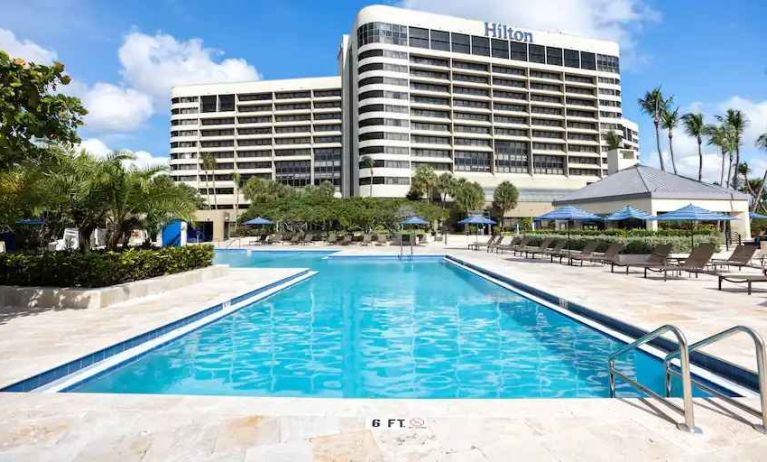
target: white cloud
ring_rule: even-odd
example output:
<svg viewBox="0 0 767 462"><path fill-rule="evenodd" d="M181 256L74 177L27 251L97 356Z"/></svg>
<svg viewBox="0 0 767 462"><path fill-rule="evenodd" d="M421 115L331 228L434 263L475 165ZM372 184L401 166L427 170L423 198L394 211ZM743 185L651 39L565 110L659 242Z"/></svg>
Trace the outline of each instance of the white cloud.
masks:
<svg viewBox="0 0 767 462"><path fill-rule="evenodd" d="M100 82L87 89L82 96L84 104L88 111L85 121L87 127L99 132L126 132L133 131L141 127L143 123L153 115L154 111L151 98L146 94L131 88L127 88L107 83Z"/></svg>
<svg viewBox="0 0 767 462"><path fill-rule="evenodd" d="M630 61L639 59L636 54L636 32L647 23L657 21L661 16L643 0L556 0L534 1L512 0L401 0L400 4L405 7L470 18L479 18L496 22L504 22L521 27L546 31L557 31L581 36L607 39L619 42L623 48L622 55Z"/></svg>
<svg viewBox="0 0 767 462"><path fill-rule="evenodd" d="M166 157L158 157L144 150L135 151L124 149L120 150L131 153L135 156L135 159L126 163L140 168L167 165L169 159ZM101 140L97 138L90 138L83 140L80 144L80 148L84 149L94 156L102 158L116 150L111 148Z"/></svg>
<svg viewBox="0 0 767 462"><path fill-rule="evenodd" d="M6 52L12 57L22 58L27 61L34 62L40 64L50 64L56 59L57 55L55 51L49 50L29 40L19 40L12 31L0 28L0 49Z"/></svg>
<svg viewBox="0 0 767 462"><path fill-rule="evenodd" d="M223 53L217 50L204 47L201 39L179 40L170 35L160 33L149 35L138 32L132 32L126 36L118 54L122 67L121 74L127 83L138 90L151 95L157 104L168 104L171 87L179 84L257 80L260 76L255 68L243 59L233 59L215 60Z"/></svg>

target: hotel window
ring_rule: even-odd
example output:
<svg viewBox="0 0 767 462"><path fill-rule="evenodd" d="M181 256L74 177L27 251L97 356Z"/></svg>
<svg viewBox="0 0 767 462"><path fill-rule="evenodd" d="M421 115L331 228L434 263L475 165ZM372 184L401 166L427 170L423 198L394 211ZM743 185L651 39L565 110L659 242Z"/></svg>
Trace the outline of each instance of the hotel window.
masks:
<svg viewBox="0 0 767 462"><path fill-rule="evenodd" d="M488 77L484 76L470 75L454 73L453 76L453 80L458 81L462 81L475 83L479 83L488 84Z"/></svg>
<svg viewBox="0 0 767 462"><path fill-rule="evenodd" d="M272 93L259 93L257 94L244 94L238 95L238 101L249 101L272 100Z"/></svg>
<svg viewBox="0 0 767 462"><path fill-rule="evenodd" d="M412 170L416 170L420 167L430 167L436 171L451 171L451 165L447 163L423 162L412 162Z"/></svg>
<svg viewBox="0 0 767 462"><path fill-rule="evenodd" d="M541 102L557 104L561 104L562 101L561 97L555 96L544 95L532 94L530 100L534 102Z"/></svg>
<svg viewBox="0 0 767 462"><path fill-rule="evenodd" d="M576 50L564 49L564 63L566 67L580 68L579 52Z"/></svg>
<svg viewBox="0 0 767 462"><path fill-rule="evenodd" d="M422 157L445 158L452 158L449 150L432 149L422 148L412 148L412 155L415 157Z"/></svg>
<svg viewBox="0 0 767 462"><path fill-rule="evenodd" d="M402 113L408 113L408 108L404 106L376 104L372 104L370 105L365 105L360 107L358 111L360 115L361 114L371 112L379 112Z"/></svg>
<svg viewBox="0 0 767 462"><path fill-rule="evenodd" d="M290 133L310 132L312 128L308 125L303 126L281 126L275 127L275 133L279 134Z"/></svg>
<svg viewBox="0 0 767 462"><path fill-rule="evenodd" d="M445 51L450 51L450 36L449 32L435 30L431 30L430 36L431 49Z"/></svg>
<svg viewBox="0 0 767 462"><path fill-rule="evenodd" d="M492 141L488 139L459 138L458 138L454 138L454 145L471 146L475 146L492 147Z"/></svg>
<svg viewBox="0 0 767 462"><path fill-rule="evenodd" d="M379 90L373 90L365 92L359 94L359 101L371 98L382 98L397 99L408 100L408 94L406 93L389 91Z"/></svg>
<svg viewBox="0 0 767 462"><path fill-rule="evenodd" d="M491 43L492 45L492 56L498 58L509 59L509 42L505 40L496 39L492 39Z"/></svg>
<svg viewBox="0 0 767 462"><path fill-rule="evenodd" d="M527 143L510 141L497 141L495 144L495 155L496 171L500 173L528 173L529 151L529 147Z"/></svg>
<svg viewBox="0 0 767 462"><path fill-rule="evenodd" d="M310 144L312 140L310 137L295 137L291 138L276 138L273 142L277 145L300 144Z"/></svg>
<svg viewBox="0 0 767 462"><path fill-rule="evenodd" d="M358 42L360 47L370 43L384 43L396 45L407 45L407 26L378 22L361 25L358 29Z"/></svg>
<svg viewBox="0 0 767 462"><path fill-rule="evenodd" d="M461 87L453 86L453 94L469 95L478 96L485 96L485 97L489 96L489 89L477 88Z"/></svg>
<svg viewBox="0 0 767 462"><path fill-rule="evenodd" d="M387 126L404 127L408 127L409 123L409 120L397 119L372 118L370 119L364 119L359 121L358 125L360 128L370 126ZM340 131L340 126L338 126L338 131ZM334 125L329 127L335 127Z"/></svg>
<svg viewBox="0 0 767 462"><path fill-rule="evenodd" d="M472 49L472 54L475 55L486 56L490 56L490 47L489 38L485 37L473 36L471 37Z"/></svg>
<svg viewBox="0 0 767 462"><path fill-rule="evenodd" d="M223 112L230 111L235 111L235 100L234 95L219 95L219 111Z"/></svg>
<svg viewBox="0 0 767 462"><path fill-rule="evenodd" d="M493 116L496 123L502 123L515 124L528 125L528 119L524 117L520 117L500 115L497 114Z"/></svg>
<svg viewBox="0 0 767 462"><path fill-rule="evenodd" d="M342 117L341 118L341 113L315 113L313 116L314 120L331 120L336 119L340 120Z"/></svg>
<svg viewBox="0 0 767 462"><path fill-rule="evenodd" d="M405 65L401 65L385 63L370 63L359 67L358 72L360 74L370 71L374 71L378 70L394 72L408 72L408 67Z"/></svg>
<svg viewBox="0 0 767 462"><path fill-rule="evenodd" d="M619 58L617 57L599 54L597 57L597 70L605 72L619 73Z"/></svg>
<svg viewBox="0 0 767 462"><path fill-rule="evenodd" d="M524 129L515 129L496 127L495 132L496 135L508 136L527 137L528 135L528 131Z"/></svg>
<svg viewBox="0 0 767 462"><path fill-rule="evenodd" d="M398 86L407 86L408 82L407 79L402 79L387 77L375 76L377 77L371 77L360 80L358 86L361 87L368 85L377 84L382 84Z"/></svg>
<svg viewBox="0 0 767 462"><path fill-rule="evenodd" d="M449 105L449 99L445 98L441 98L426 96L412 95L410 99L411 103L421 104L442 105Z"/></svg>
<svg viewBox="0 0 767 462"><path fill-rule="evenodd" d="M562 108L547 107L533 106L531 108L531 112L539 114L556 115L562 115Z"/></svg>
<svg viewBox="0 0 767 462"><path fill-rule="evenodd" d="M554 47L547 47L546 52L547 58L546 63L550 65L562 65L562 49Z"/></svg>
<svg viewBox="0 0 767 462"><path fill-rule="evenodd" d="M341 131L341 125L339 124L328 124L326 125L314 125L314 131L317 132Z"/></svg>
<svg viewBox="0 0 767 462"><path fill-rule="evenodd" d="M490 103L485 101L463 100L458 99L454 99L452 104L456 107L465 107L476 108L489 109Z"/></svg>
<svg viewBox="0 0 767 462"><path fill-rule="evenodd" d="M594 53L581 52L581 69L596 70L596 58Z"/></svg>
<svg viewBox="0 0 767 462"><path fill-rule="evenodd" d="M258 117L238 117L238 124L250 124L267 123L271 123L273 117L269 116L262 116ZM229 123L233 123L233 121Z"/></svg>
<svg viewBox="0 0 767 462"><path fill-rule="evenodd" d="M234 118L213 118L209 119L201 119L202 124L203 126L220 125L225 125L234 124Z"/></svg>
<svg viewBox="0 0 767 462"><path fill-rule="evenodd" d="M422 77L435 79L446 80L448 79L448 73L444 72L439 72L422 70L418 69L411 69L409 74L413 77Z"/></svg>
<svg viewBox="0 0 767 462"><path fill-rule="evenodd" d="M564 158L559 156L539 155L533 155L533 172L543 174L564 174Z"/></svg>
<svg viewBox="0 0 767 462"><path fill-rule="evenodd" d="M453 67L459 69L464 69L476 71L487 72L488 69L486 64L473 62L459 61L453 60Z"/></svg>
<svg viewBox="0 0 767 462"><path fill-rule="evenodd" d="M454 118L457 120L468 120L481 121L490 122L490 114L472 113L454 112Z"/></svg>
<svg viewBox="0 0 767 462"><path fill-rule="evenodd" d="M412 143L425 144L441 144L450 145L450 138L444 137L433 136L419 135L412 135L411 139Z"/></svg>
<svg viewBox="0 0 767 462"><path fill-rule="evenodd" d="M471 54L470 40L470 36L465 34L451 33L451 41L452 51L458 53Z"/></svg>
<svg viewBox="0 0 767 462"><path fill-rule="evenodd" d="M496 110L509 111L516 112L527 112L527 107L522 105L494 102L492 107Z"/></svg>
<svg viewBox="0 0 767 462"><path fill-rule="evenodd" d="M416 82L411 82L410 85L411 90L420 91L425 91L443 93L448 93L449 89L448 85L429 84Z"/></svg>
<svg viewBox="0 0 767 462"><path fill-rule="evenodd" d="M297 103L287 104L275 105L275 111L281 111L300 110L311 109L311 103L307 102L305 103Z"/></svg>
<svg viewBox="0 0 767 462"><path fill-rule="evenodd" d="M276 93L275 98L278 99L287 99L310 98L310 91L297 91L295 92L286 92Z"/></svg>
<svg viewBox="0 0 767 462"><path fill-rule="evenodd" d="M238 140L238 146L248 146L269 145L273 144L271 138L266 138L262 139L244 139Z"/></svg>
<svg viewBox="0 0 767 462"><path fill-rule="evenodd" d="M424 123L422 122L412 122L412 130L438 131L445 132L449 132L450 130L447 124Z"/></svg>
<svg viewBox="0 0 767 462"><path fill-rule="evenodd" d="M238 108L239 112L267 112L272 110L272 106L273 105L269 104L268 105L248 106L239 106Z"/></svg>
<svg viewBox="0 0 767 462"><path fill-rule="evenodd" d="M305 156L311 154L311 150L304 148L302 149L289 149L275 150L275 156Z"/></svg>
<svg viewBox="0 0 767 462"><path fill-rule="evenodd" d="M429 30L421 28L413 27L409 27L409 44L411 47L424 48L429 48Z"/></svg>
<svg viewBox="0 0 767 462"><path fill-rule="evenodd" d="M569 171L569 175L578 176L599 176L600 172L598 169L590 169L574 168L570 168Z"/></svg>
<svg viewBox="0 0 767 462"><path fill-rule="evenodd" d="M340 97L341 95L341 90L315 90L313 91L314 97Z"/></svg>
<svg viewBox="0 0 767 462"><path fill-rule="evenodd" d="M574 82L588 84L593 84L593 78L591 77L577 75L567 74L565 76L565 80L569 82Z"/></svg>
<svg viewBox="0 0 767 462"><path fill-rule="evenodd" d="M533 118L532 121L532 125L547 126L558 127L562 127L563 122L561 120L549 119L545 119Z"/></svg>
<svg viewBox="0 0 767 462"><path fill-rule="evenodd" d="M534 150L551 151L557 151L564 152L564 145L562 144L551 143L533 142L532 146Z"/></svg>
<svg viewBox="0 0 767 462"><path fill-rule="evenodd" d="M529 58L530 62L540 63L545 64L546 62L546 49L543 45L539 45L529 44Z"/></svg>
<svg viewBox="0 0 767 462"><path fill-rule="evenodd" d="M313 104L313 105L315 109L324 109L341 108L341 101L326 101L322 102L316 101Z"/></svg>
<svg viewBox="0 0 767 462"><path fill-rule="evenodd" d="M311 119L311 114L296 114L292 115L275 115L275 122L284 122L303 121L307 121Z"/></svg>
<svg viewBox="0 0 767 462"><path fill-rule="evenodd" d="M497 98L503 98L517 100L527 100L527 93L519 93L507 91L497 89L493 89L493 96Z"/></svg>
<svg viewBox="0 0 767 462"><path fill-rule="evenodd" d="M307 186L311 180L311 161L280 161L275 163L275 179L276 181L290 186L299 187Z"/></svg>
<svg viewBox="0 0 767 462"><path fill-rule="evenodd" d="M489 172L491 169L491 157L490 153L486 152L462 151L456 151L454 156L455 170L458 171L485 172Z"/></svg>
<svg viewBox="0 0 767 462"><path fill-rule="evenodd" d="M359 155L372 154L381 154L404 155L408 155L409 151L407 147L389 146L370 146L366 147L359 148Z"/></svg>
<svg viewBox="0 0 767 462"><path fill-rule="evenodd" d="M234 136L234 129L223 129L217 130L201 130L201 136L204 137L229 136Z"/></svg>
<svg viewBox="0 0 767 462"><path fill-rule="evenodd" d="M509 75L525 76L526 74L525 69L513 67L501 66L493 64L492 71L496 73L508 74Z"/></svg>
<svg viewBox="0 0 767 462"><path fill-rule="evenodd" d="M237 152L237 156L239 159L248 158L267 157L271 157L272 153L271 150L249 150L245 151L239 150Z"/></svg>
<svg viewBox="0 0 767 462"><path fill-rule="evenodd" d="M528 48L527 43L515 42L510 42L511 59L513 60L528 61Z"/></svg>
<svg viewBox="0 0 767 462"><path fill-rule="evenodd" d="M422 64L432 66L448 67L448 60L444 59L414 55L410 55L410 62L414 64ZM432 44L433 42L433 38L436 31L432 31ZM413 70L411 68L411 75Z"/></svg>
<svg viewBox="0 0 767 462"><path fill-rule="evenodd" d="M525 82L521 81L506 79L497 77L493 77L493 85L499 85L506 86L516 88L526 88Z"/></svg>
<svg viewBox="0 0 767 462"><path fill-rule="evenodd" d="M372 132L370 133L359 134L359 141L362 141L378 139L382 139L398 141L409 141L409 135L405 133L379 132ZM339 141L340 143L340 136Z"/></svg>
<svg viewBox="0 0 767 462"><path fill-rule="evenodd" d="M482 134L490 134L490 127L481 126L465 125L455 125L454 130L457 132L469 133ZM457 144L462 144L461 142Z"/></svg>
<svg viewBox="0 0 767 462"><path fill-rule="evenodd" d="M202 113L216 112L217 106L216 96L202 96Z"/></svg>
<svg viewBox="0 0 767 462"><path fill-rule="evenodd" d="M565 136L563 132L558 132L538 130L533 130L532 135L533 137L540 138L561 139Z"/></svg>
<svg viewBox="0 0 767 462"><path fill-rule="evenodd" d="M441 111L422 109L418 109L414 108L410 111L411 117L424 117L446 119L450 119L450 114L446 111Z"/></svg>

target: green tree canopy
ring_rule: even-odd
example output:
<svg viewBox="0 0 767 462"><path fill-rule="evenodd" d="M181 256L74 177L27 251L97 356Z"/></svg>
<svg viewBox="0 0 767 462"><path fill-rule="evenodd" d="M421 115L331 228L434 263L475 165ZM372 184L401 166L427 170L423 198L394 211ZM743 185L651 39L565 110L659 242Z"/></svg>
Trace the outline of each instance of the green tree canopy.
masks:
<svg viewBox="0 0 767 462"><path fill-rule="evenodd" d="M516 207L519 193L516 187L510 181L504 181L497 186L494 192L492 207L496 214L499 220L498 221L500 224L506 212Z"/></svg>
<svg viewBox="0 0 767 462"><path fill-rule="evenodd" d="M453 189L452 195L456 206L459 211L465 213L473 210L477 210L483 208L485 203L485 198L483 188L477 183L468 181L464 178L457 179L457 181Z"/></svg>
<svg viewBox="0 0 767 462"><path fill-rule="evenodd" d="M64 65L57 62L50 66L28 63L19 58L13 59L6 53L0 50L0 170L5 170L25 162L39 163L50 159L50 151L45 147L52 142L69 146L80 141L76 129L82 125L82 117L87 113L79 99L59 93L59 87L69 84L71 79L64 71Z"/></svg>
<svg viewBox="0 0 767 462"><path fill-rule="evenodd" d="M437 189L439 180L433 168L429 166L419 166L416 170L412 178L411 189L416 194L425 197L427 201L431 202L433 198L434 194Z"/></svg>

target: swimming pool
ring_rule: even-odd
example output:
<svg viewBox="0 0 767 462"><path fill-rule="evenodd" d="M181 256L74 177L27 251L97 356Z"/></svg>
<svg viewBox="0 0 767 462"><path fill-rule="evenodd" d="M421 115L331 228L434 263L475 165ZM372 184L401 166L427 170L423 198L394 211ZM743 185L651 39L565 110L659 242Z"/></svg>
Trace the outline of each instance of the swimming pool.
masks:
<svg viewBox="0 0 767 462"><path fill-rule="evenodd" d="M327 258L328 252L266 252L224 251L216 253L216 262L242 267L310 267L318 274L267 299L257 302L104 374L85 381L68 391L89 392L366 398L564 398L608 396L607 356L623 343L551 309L493 283L440 257L407 260L370 258ZM663 389L663 366L654 356L634 351L621 362L624 371L659 392ZM628 385L619 384L621 395L635 395Z"/></svg>

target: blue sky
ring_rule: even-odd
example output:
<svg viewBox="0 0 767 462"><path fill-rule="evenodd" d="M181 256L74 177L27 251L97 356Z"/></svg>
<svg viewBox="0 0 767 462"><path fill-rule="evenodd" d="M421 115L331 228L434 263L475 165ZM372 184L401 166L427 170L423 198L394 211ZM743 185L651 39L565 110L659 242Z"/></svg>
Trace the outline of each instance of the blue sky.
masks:
<svg viewBox="0 0 767 462"><path fill-rule="evenodd" d="M370 1L309 1L275 2L249 1L185 2L173 0L116 2L77 0L0 0L0 47L32 60L62 60L77 83L68 91L83 98L91 112L87 127L80 131L86 146L96 151L121 148L138 151L146 162L157 162L168 155L168 88L175 82L332 75L336 73L336 51L341 35L349 32L356 12ZM602 37L620 41L623 59L623 102L625 115L641 124L643 162L656 165L657 157L651 120L640 114L635 100L657 84L673 96L683 112L700 109L713 122L713 115L731 107L743 110L751 120L743 150L758 176L767 165L767 153L753 149L754 138L767 130L767 56L762 37L767 27L767 2L760 0L686 0L666 1L644 0L550 0L544 3L514 0L400 0L387 3L448 14L490 20L538 30L559 30L577 35ZM697 172L697 154L694 141L678 133L674 146L683 173ZM718 155L707 147L706 172L709 178L718 177Z"/></svg>

